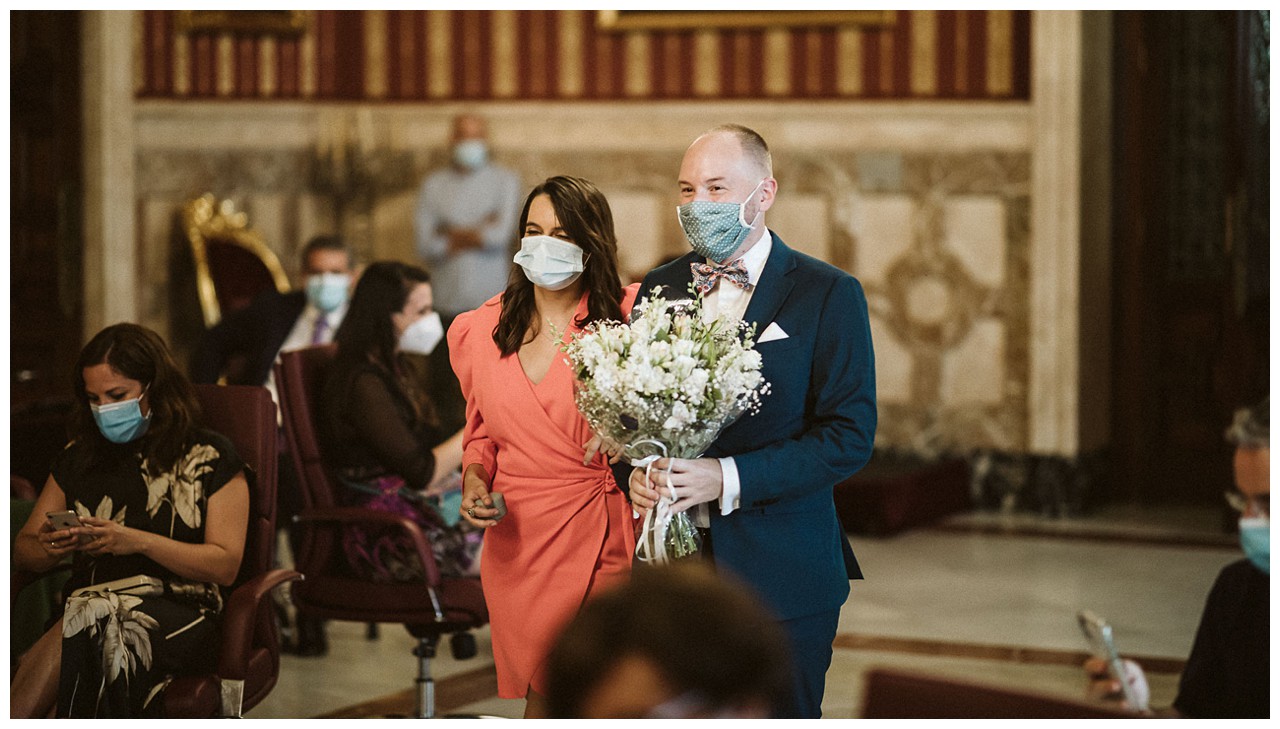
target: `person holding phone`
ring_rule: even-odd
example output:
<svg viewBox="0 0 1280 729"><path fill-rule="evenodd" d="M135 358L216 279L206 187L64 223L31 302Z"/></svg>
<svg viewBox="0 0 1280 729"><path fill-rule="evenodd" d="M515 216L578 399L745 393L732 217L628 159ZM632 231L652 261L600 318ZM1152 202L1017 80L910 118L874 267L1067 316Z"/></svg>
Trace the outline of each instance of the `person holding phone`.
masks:
<svg viewBox="0 0 1280 729"><path fill-rule="evenodd" d="M596 439L574 403L574 374L559 347L594 320L621 320L628 315L638 287L621 285L617 265L617 243L610 206L597 186L581 178L558 176L543 181L528 194L520 218L521 246L505 292L457 318L449 332L451 361L467 400L462 517L487 531L481 559L481 577L489 612L499 692L501 698L526 698L526 718L545 717L546 659L557 631L591 595L630 574L634 542L631 509L609 465L621 457L621 447ZM498 505L510 509L502 518Z"/></svg>
<svg viewBox="0 0 1280 729"><path fill-rule="evenodd" d="M47 717L55 707L58 718L126 718L158 715L171 676L212 669L224 588L235 581L244 550L249 508L249 491L242 463L227 438L201 427L194 389L175 363L163 340L155 332L135 324L117 324L100 331L81 351L74 372L75 407L70 418L71 442L57 457L30 518L19 531L13 546L14 567L32 571L48 571L70 556L72 572L65 589L69 595L63 615L19 661L11 686L11 718ZM126 594L106 591L106 584L124 580L145 587Z"/></svg>
<svg viewBox="0 0 1280 729"><path fill-rule="evenodd" d="M1173 705L1153 712L1158 715L1197 718L1269 718L1270 712L1269 596L1269 396L1256 405L1237 411L1232 425L1227 432L1227 440L1235 445L1234 466L1236 490L1226 492L1227 502L1240 514L1239 531L1245 558L1227 565L1219 574L1208 597L1187 664L1181 676L1178 693ZM1108 701L1122 701L1120 678L1104 658L1093 657L1083 665L1090 678L1089 695ZM1133 661L1124 661L1126 683L1133 683L1141 678L1141 668Z"/></svg>

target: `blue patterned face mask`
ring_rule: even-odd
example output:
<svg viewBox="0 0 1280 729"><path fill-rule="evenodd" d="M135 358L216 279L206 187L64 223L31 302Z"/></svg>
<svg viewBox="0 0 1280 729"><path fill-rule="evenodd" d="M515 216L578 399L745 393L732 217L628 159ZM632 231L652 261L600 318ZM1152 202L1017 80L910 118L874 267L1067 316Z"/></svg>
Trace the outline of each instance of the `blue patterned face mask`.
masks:
<svg viewBox="0 0 1280 729"><path fill-rule="evenodd" d="M90 405L94 420L105 438L111 442L119 444L127 443L142 437L149 427L150 413L143 417L140 408L141 394L138 398L104 405Z"/></svg>
<svg viewBox="0 0 1280 729"><path fill-rule="evenodd" d="M1269 575L1269 518L1263 517L1246 517L1239 520L1239 529L1242 548L1245 554L1255 567Z"/></svg>
<svg viewBox="0 0 1280 729"><path fill-rule="evenodd" d="M749 224L745 219L745 205L755 194L763 183L763 178L742 203L706 201L691 201L677 207L678 220L692 248L695 252L716 263L722 263L738 248L751 232L760 215L759 211Z"/></svg>

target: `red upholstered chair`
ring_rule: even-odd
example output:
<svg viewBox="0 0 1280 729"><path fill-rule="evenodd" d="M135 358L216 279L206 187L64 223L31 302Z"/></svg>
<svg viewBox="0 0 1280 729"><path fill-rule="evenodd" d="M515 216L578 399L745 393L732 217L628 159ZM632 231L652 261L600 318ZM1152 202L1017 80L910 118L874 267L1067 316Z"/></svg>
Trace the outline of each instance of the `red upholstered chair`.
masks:
<svg viewBox="0 0 1280 729"><path fill-rule="evenodd" d="M195 385L206 426L231 440L244 464L252 469L249 528L239 576L224 609L217 674L177 677L165 692L165 715L176 718L240 717L269 694L278 680L280 648L270 591L283 583L302 577L294 570L274 569L278 436L274 403L266 388L254 386Z"/></svg>
<svg viewBox="0 0 1280 729"><path fill-rule="evenodd" d="M1138 715L1112 709L1104 705L1055 697L1002 687L983 686L978 684L887 669L872 669L866 677L862 717L870 719L1055 719L1134 718Z"/></svg>
<svg viewBox="0 0 1280 729"><path fill-rule="evenodd" d="M205 326L213 327L227 314L245 307L261 292L273 288L282 293L289 291L288 278L276 255L266 244L258 233L249 227L245 213L236 212L228 199L218 203L211 193L187 202L183 207L182 224L194 261L198 296Z"/></svg>
<svg viewBox="0 0 1280 729"><path fill-rule="evenodd" d="M485 625L489 618L478 578L442 577L427 538L413 521L390 513L339 505L336 482L321 457L314 413L326 369L337 351L330 345L283 353L275 371L287 442L303 491L303 510L294 520L301 537L296 566L307 578L293 588L293 600L299 612L314 618L351 621L402 623L419 642L413 653L419 658L417 717L430 719L434 714L434 684L430 674L430 661L442 636L453 634L452 647L455 658L467 658L475 654L474 641L466 631ZM427 574L424 581L413 583L384 583L358 578L347 567L342 552L343 529L362 524L398 529L411 539Z"/></svg>
<svg viewBox="0 0 1280 729"><path fill-rule="evenodd" d="M296 570L272 569L275 543L276 482L278 438L274 404L266 388L254 386L195 385L205 426L226 436L250 471L250 511L246 542L239 575L226 600L223 615L216 673L176 677L164 693L164 713L171 718L197 718L238 717L265 698L276 684L279 671L279 638L269 592L285 582L302 578ZM11 576L11 609L19 591L41 574L16 571Z"/></svg>
<svg viewBox="0 0 1280 729"><path fill-rule="evenodd" d="M35 500L38 496L38 492L30 481L23 477L11 474L11 499Z"/></svg>

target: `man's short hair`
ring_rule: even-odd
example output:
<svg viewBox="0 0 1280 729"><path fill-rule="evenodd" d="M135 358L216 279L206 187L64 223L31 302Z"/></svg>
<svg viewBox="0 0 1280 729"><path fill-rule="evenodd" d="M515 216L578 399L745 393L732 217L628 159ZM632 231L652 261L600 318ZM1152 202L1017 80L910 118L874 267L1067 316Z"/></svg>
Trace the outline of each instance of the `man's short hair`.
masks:
<svg viewBox="0 0 1280 729"><path fill-rule="evenodd" d="M344 238L338 235L322 235L311 238L304 246L301 252L301 259L304 269L310 256L317 251L336 251L344 253L348 260L348 267L354 269L356 264L356 258L354 250L347 244Z"/></svg>
<svg viewBox="0 0 1280 729"><path fill-rule="evenodd" d="M709 714L755 704L776 712L788 702L791 678L789 652L782 628L747 588L701 564L680 563L673 566L637 568L628 580L587 601L558 638L548 658L548 708L553 718L578 718L602 679L624 659L638 658L652 665L679 694L695 698Z"/></svg>
<svg viewBox="0 0 1280 729"><path fill-rule="evenodd" d="M744 152L752 162L761 172L764 177L771 177L773 173L771 154L765 140L754 130L739 124L724 124L710 130L704 134L730 134L738 140Z"/></svg>
<svg viewBox="0 0 1280 729"><path fill-rule="evenodd" d="M1237 447L1248 448L1269 448L1269 395L1260 402L1252 406L1240 409L1235 412L1233 421L1226 433L1226 439Z"/></svg>

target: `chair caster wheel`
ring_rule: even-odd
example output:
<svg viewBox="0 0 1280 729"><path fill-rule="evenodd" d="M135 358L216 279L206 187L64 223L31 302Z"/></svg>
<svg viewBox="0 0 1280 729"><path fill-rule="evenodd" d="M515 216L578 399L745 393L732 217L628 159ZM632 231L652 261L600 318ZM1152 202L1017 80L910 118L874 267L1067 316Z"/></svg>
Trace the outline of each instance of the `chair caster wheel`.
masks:
<svg viewBox="0 0 1280 729"><path fill-rule="evenodd" d="M458 660L465 660L473 657L478 653L476 639L470 632L460 632L453 634L450 638L450 647L453 657Z"/></svg>

